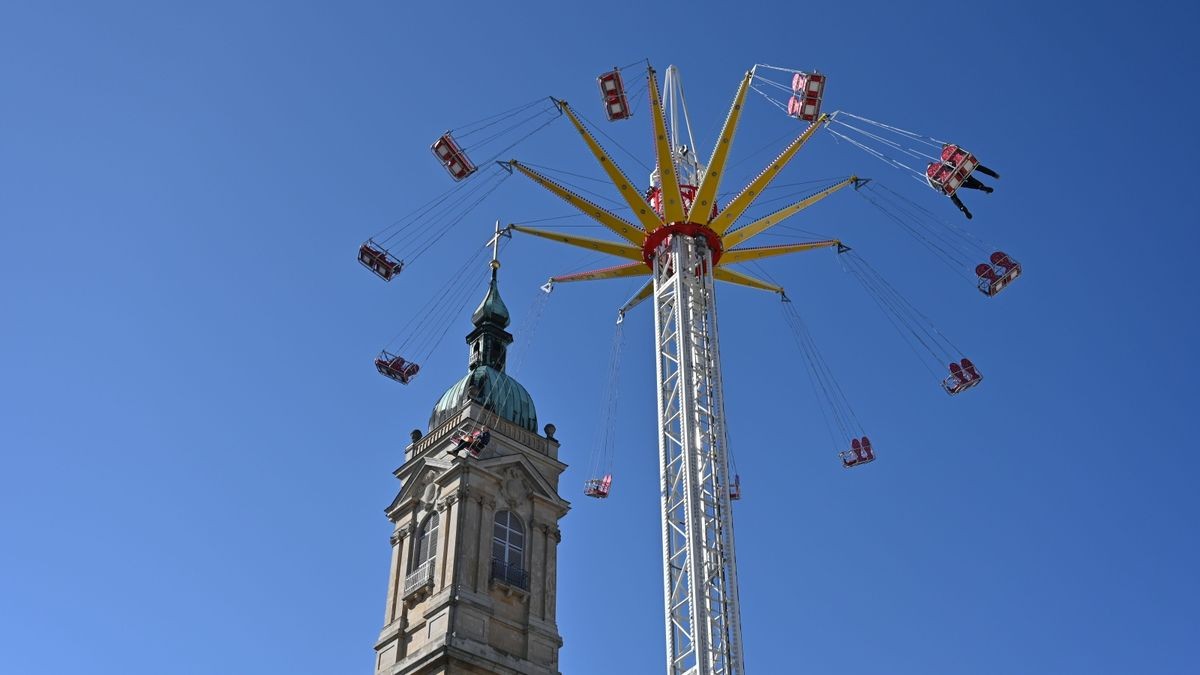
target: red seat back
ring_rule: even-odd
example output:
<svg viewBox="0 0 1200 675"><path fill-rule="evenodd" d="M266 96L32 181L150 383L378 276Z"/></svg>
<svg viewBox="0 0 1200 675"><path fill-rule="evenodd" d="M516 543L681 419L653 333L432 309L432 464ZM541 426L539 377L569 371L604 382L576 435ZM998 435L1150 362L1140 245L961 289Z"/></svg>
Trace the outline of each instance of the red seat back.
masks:
<svg viewBox="0 0 1200 675"><path fill-rule="evenodd" d="M803 90L806 95L820 98L822 96L826 78L824 74L812 73L807 76L805 86Z"/></svg>
<svg viewBox="0 0 1200 675"><path fill-rule="evenodd" d="M603 95L607 96L624 93L623 80L618 69L601 74L598 79L600 84L601 90Z"/></svg>
<svg viewBox="0 0 1200 675"><path fill-rule="evenodd" d="M960 383L965 381L962 367L957 363L949 363L949 369L952 376Z"/></svg>
<svg viewBox="0 0 1200 675"><path fill-rule="evenodd" d="M961 361L962 368L971 380L976 380L981 378L973 363L967 358L963 358Z"/></svg>
<svg viewBox="0 0 1200 675"><path fill-rule="evenodd" d="M992 266L985 263L981 263L975 267L975 271L978 277L992 281L998 280L998 276L996 272L992 267Z"/></svg>
<svg viewBox="0 0 1200 675"><path fill-rule="evenodd" d="M959 157L964 154L960 147L954 144L946 144L942 146L941 156L943 161L952 164L956 164Z"/></svg>
<svg viewBox="0 0 1200 675"><path fill-rule="evenodd" d="M443 161L448 161L456 153L457 149L453 141L449 135L445 135L436 140L432 148L435 155Z"/></svg>

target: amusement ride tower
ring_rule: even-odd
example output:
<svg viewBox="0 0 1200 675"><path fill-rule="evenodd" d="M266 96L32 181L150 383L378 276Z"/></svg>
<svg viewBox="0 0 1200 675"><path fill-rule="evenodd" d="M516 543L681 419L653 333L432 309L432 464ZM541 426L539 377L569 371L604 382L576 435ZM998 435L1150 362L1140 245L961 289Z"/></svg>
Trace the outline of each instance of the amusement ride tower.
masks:
<svg viewBox="0 0 1200 675"><path fill-rule="evenodd" d="M657 167L646 195L629 180L565 102L557 102L637 218L631 223L515 160L506 164L606 226L625 241L620 243L514 225L510 229L614 255L633 261L616 267L552 278L555 283L649 275L649 280L620 311L619 321L636 304L651 298L654 314L667 672L672 675L732 675L744 672L731 499L734 486L729 466L714 285L717 280L782 294L781 287L733 270L727 265L842 244L835 240L760 247L740 246L756 235L832 193L856 182L855 176L733 231L731 227L824 122L816 119L725 206L715 203L753 74L744 76L707 165L697 162L678 70L671 66L661 96L654 69L648 71L648 93ZM678 144L680 121L686 126L690 145Z"/></svg>

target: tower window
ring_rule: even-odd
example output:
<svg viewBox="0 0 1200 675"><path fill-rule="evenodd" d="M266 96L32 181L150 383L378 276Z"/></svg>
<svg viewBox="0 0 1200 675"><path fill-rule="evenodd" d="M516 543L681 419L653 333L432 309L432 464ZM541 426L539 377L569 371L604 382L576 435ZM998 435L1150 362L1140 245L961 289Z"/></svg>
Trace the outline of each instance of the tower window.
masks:
<svg viewBox="0 0 1200 675"><path fill-rule="evenodd" d="M405 577L404 590L404 595L406 599L414 595L431 592L433 587L436 551L438 538L439 516L435 511L424 521L419 530L413 548L409 572Z"/></svg>
<svg viewBox="0 0 1200 675"><path fill-rule="evenodd" d="M421 527L414 547L410 570L415 571L435 557L437 546L439 519L438 513L434 512L424 522Z"/></svg>
<svg viewBox="0 0 1200 675"><path fill-rule="evenodd" d="M494 560L499 562L512 569L520 570L524 568L523 561L525 538L524 528L518 517L510 511L501 511L496 514L494 523L492 556Z"/></svg>
<svg viewBox="0 0 1200 675"><path fill-rule="evenodd" d="M525 533L523 525L516 515L509 511L501 511L496 514L494 523L491 568L491 579L500 580L510 586L528 590L528 575L524 570L524 555Z"/></svg>

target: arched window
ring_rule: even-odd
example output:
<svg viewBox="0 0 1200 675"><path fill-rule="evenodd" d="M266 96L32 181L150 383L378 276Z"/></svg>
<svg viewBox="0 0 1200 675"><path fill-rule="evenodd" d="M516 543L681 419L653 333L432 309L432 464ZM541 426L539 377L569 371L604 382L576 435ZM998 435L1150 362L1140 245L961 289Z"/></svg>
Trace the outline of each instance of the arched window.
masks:
<svg viewBox="0 0 1200 675"><path fill-rule="evenodd" d="M422 565L433 559L436 555L439 521L438 513L434 511L424 522L421 526L414 544L411 563L410 571L415 571Z"/></svg>
<svg viewBox="0 0 1200 675"><path fill-rule="evenodd" d="M509 511L501 511L496 514L494 522L492 556L494 560L505 565L508 570L523 570L525 534L523 525L517 516Z"/></svg>

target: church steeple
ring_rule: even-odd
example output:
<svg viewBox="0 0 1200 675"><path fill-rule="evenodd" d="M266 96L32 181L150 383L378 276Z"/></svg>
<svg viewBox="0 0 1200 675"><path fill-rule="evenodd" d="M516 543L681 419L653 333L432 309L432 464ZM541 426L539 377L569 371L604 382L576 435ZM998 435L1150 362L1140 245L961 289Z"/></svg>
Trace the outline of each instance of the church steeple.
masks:
<svg viewBox="0 0 1200 675"><path fill-rule="evenodd" d="M500 372L505 370L507 346L512 343L514 337L504 329L510 324L510 316L507 308L500 295L498 288L498 272L500 265L498 258L498 246L502 233L497 222L495 235L492 240L493 254L491 265L491 278L488 291L481 303L472 315L472 319L475 329L468 334L466 339L470 347L469 369L473 370L480 366L488 366Z"/></svg>
<svg viewBox="0 0 1200 675"><path fill-rule="evenodd" d="M532 432L537 431L537 418L534 403L525 388L505 372L507 349L514 337L504 329L510 324L510 314L498 290L498 272L500 265L498 258L499 239L507 234L496 225L496 236L492 240L491 278L487 292L472 316L473 330L466 335L466 341L469 346L468 372L461 380L445 392L433 410L429 424L430 430L458 413L467 401L474 401L503 418Z"/></svg>
<svg viewBox="0 0 1200 675"><path fill-rule="evenodd" d="M498 291L498 238L503 235L497 226L488 292L472 316L470 371L444 393L433 410L426 435L415 430L396 474L402 487L386 511L393 528L384 627L376 644L375 675L559 675L559 651L563 643L556 623L558 524L571 505L558 494L562 464L553 425L546 425L544 436L537 432L537 417L532 398L521 384L504 372L506 348L514 338L505 330L511 319ZM490 439L477 454L463 452L462 440L485 430Z"/></svg>

